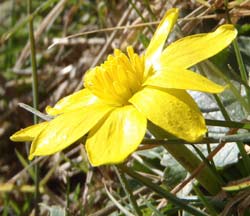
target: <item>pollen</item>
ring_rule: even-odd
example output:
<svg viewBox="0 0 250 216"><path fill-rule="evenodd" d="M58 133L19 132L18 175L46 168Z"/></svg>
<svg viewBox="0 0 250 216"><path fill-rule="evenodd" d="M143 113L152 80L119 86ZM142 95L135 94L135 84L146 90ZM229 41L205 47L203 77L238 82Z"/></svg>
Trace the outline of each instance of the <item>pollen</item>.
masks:
<svg viewBox="0 0 250 216"><path fill-rule="evenodd" d="M85 75L84 79L84 83L85 87L89 89L92 93L104 101L108 104L118 106L122 106L130 103L127 101L139 90L140 90L143 82L144 72L144 56L140 56L134 52L133 48L131 46L127 48L127 55L117 49L114 51L114 55L109 55L106 61L101 65L89 70Z"/></svg>

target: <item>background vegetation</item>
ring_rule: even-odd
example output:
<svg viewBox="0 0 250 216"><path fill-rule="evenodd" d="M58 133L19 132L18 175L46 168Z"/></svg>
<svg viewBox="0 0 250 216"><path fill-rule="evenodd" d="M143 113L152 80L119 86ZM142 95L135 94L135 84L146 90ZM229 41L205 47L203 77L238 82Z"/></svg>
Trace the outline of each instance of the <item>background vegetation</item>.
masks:
<svg viewBox="0 0 250 216"><path fill-rule="evenodd" d="M226 0L189 0L185 1L173 0L142 0L138 1L92 0L36 0L32 1L32 13L28 16L27 7L29 1L13 0L0 1L0 215L34 215L36 206L40 209L40 215L154 215L250 215L250 180L249 145L250 137L247 131L250 127L248 121L250 109L249 86L250 56L250 2L242 0L229 1L225 8ZM209 135L213 138L202 144L189 146L204 162L210 166L225 186L217 196L211 196L193 180L195 173L191 176L164 149L161 142L142 145L141 149L150 149L134 153L124 165L93 168L88 163L83 145L84 141L79 142L62 152L48 157L40 157L31 162L27 160L29 144L13 143L9 140L9 136L19 129L33 124L33 114L17 104L22 103L32 106L32 74L31 53L29 43L29 25L33 20L38 81L39 109L42 113L46 105L52 105L60 98L82 88L82 78L86 70L100 63L117 47L123 50L129 45L133 45L139 54L146 47L158 22L168 8L180 7L180 19L168 43L186 35L212 31L218 26L231 20L238 30L239 34L236 42L216 56L198 65L195 70L222 84L227 84L231 87L221 95L206 95L199 93L191 93L198 103L209 125ZM35 185L34 181L36 177L34 164L38 164L40 180L39 186L40 194L38 201L34 200ZM237 51L241 53L243 64L240 60L240 55L236 55ZM192 206L193 210L190 214L190 209L184 206ZM81 34L77 36L65 38L79 33Z"/></svg>

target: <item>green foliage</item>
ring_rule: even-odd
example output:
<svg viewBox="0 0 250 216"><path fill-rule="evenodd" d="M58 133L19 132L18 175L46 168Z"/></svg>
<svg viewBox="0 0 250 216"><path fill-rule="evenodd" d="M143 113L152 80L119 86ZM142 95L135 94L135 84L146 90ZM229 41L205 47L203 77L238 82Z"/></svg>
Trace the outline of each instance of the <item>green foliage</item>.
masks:
<svg viewBox="0 0 250 216"><path fill-rule="evenodd" d="M41 215L59 216L74 215L143 215L147 216L176 215L236 215L238 210L244 215L249 215L249 166L249 122L250 106L248 94L249 90L250 52L250 26L243 16L238 23L238 48L231 46L209 60L197 66L197 71L215 81L230 86L224 93L213 97L193 94L206 118L208 127L208 139L220 141L221 149L213 156L207 158L218 146L212 142L206 144L205 138L200 145L195 144L196 152L189 144L188 148L203 162L206 162L212 173L224 183L220 192L224 194L223 200L217 197L218 201L199 184L183 184L192 173L188 173L160 144L171 145L171 143L165 144L163 140L156 139L149 132L147 138L152 143L139 146L145 150L136 152L116 170L111 166L94 168L89 165L83 145L86 140L80 140L74 145L63 152L50 157L43 157L31 162L26 159L26 150L23 144L14 144L9 141L9 136L18 129L31 124L32 115L16 106L19 101L31 105L31 63L29 56L23 59L20 67L15 67L29 39L28 25L30 18L27 14L27 1L6 0L0 2L0 131L0 215L30 215L34 210L34 164L38 162L40 169L40 184L41 194L39 202ZM131 10L128 16L119 25L132 25L159 20L168 2L160 1L156 5L151 1L115 1L99 0L93 1L69 0L47 22L42 32L36 39L36 58L39 78L38 89L40 100L39 108L42 113L46 105L52 105L55 101L79 88L82 76L97 59L100 64L115 46L124 48L131 43L138 51L148 46L155 25L136 28L98 32L71 38L49 49L54 39L97 29L116 27L125 11ZM61 0L49 0L47 1L33 1L33 18L35 31L40 30L41 24ZM184 36L199 31L202 25L210 31L219 23L218 18L211 20L181 20L178 26ZM212 8L209 15L217 15L212 6L203 1L190 1L185 5L177 0L175 6L179 6L182 15L189 14L201 5ZM164 136L183 146L183 141L161 131ZM219 139L230 134L234 136L232 143ZM179 37L180 31L172 33L168 43ZM242 66L246 68L247 80L242 75ZM242 56L243 64L235 54L235 49ZM238 0L231 3L239 4L244 1ZM203 16L197 11L194 17ZM215 11L225 11L223 6ZM5 184L11 182L12 188ZM237 4L232 10L238 10ZM101 52L101 57L96 59ZM107 45L107 49L101 51Z"/></svg>

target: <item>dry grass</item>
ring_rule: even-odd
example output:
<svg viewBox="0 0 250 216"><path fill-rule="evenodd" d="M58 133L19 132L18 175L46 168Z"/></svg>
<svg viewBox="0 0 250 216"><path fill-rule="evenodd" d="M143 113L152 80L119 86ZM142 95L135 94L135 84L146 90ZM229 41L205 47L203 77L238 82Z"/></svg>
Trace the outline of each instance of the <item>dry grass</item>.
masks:
<svg viewBox="0 0 250 216"><path fill-rule="evenodd" d="M56 205L69 209L69 215L112 215L119 215L116 207L107 197L103 182L118 200L120 187L117 178L111 167L91 168L87 161L83 145L75 144L61 153L48 157L39 158L31 162L27 162L27 150L24 144L11 142L8 136L21 128L31 125L33 120L32 114L19 107L18 103L32 104L31 89L31 76L30 53L27 28L26 1L14 0L0 1L0 32L1 36L0 59L0 191L0 215L30 215L33 209L32 196L34 189L32 178L33 174L32 164L39 162L41 182L41 202L49 206ZM157 23L168 8L177 7L181 9L181 17L178 21L179 28L169 41L178 39L180 32L185 35L201 32L207 32L226 22L222 0L210 1L180 1L176 0L164 1L136 1L137 12L130 1L78 1L54 0L52 4L44 5L46 1L34 1L34 6L41 6L34 19L39 81L39 109L42 113L47 105L52 105L60 98L82 88L82 78L88 69L101 63L114 48L118 47L124 50L129 44L133 45L138 52L142 51L147 44ZM229 8L233 23L243 24L249 20L250 10L250 1L230 1ZM152 203L156 206L164 206L161 199L144 187L137 188L135 193L146 199L155 199ZM244 208L249 193L241 196L242 204ZM153 173L152 179L159 181L164 180ZM155 167L159 172L163 172L163 167Z"/></svg>

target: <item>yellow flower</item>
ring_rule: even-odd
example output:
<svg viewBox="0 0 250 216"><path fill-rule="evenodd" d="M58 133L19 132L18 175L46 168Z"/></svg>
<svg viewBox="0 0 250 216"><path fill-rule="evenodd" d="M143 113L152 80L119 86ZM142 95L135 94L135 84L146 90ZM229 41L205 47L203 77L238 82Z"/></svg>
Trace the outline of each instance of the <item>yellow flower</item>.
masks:
<svg viewBox="0 0 250 216"><path fill-rule="evenodd" d="M170 9L165 15L158 27L144 55L140 56L135 53L132 47L127 47L127 55L118 50L114 50L114 55L110 55L104 63L99 66L89 70L84 77L85 88L60 100L54 107L47 107L46 111L50 115L55 116L53 120L25 128L11 136L12 141L33 141L30 150L30 159L37 155L49 155L64 149L88 133L86 144L86 150L90 161L93 166L122 162L133 152L137 149L145 134L148 120L152 122L175 136L190 142L196 141L202 138L206 131L204 119L196 104L186 90L193 90L211 93L221 93L225 88L210 81L204 77L187 69L193 65L216 54L229 45L236 36L237 32L232 25L222 25L213 32L206 34L198 34L186 37L171 44L163 50L164 44L178 16L178 9Z"/></svg>

